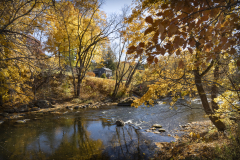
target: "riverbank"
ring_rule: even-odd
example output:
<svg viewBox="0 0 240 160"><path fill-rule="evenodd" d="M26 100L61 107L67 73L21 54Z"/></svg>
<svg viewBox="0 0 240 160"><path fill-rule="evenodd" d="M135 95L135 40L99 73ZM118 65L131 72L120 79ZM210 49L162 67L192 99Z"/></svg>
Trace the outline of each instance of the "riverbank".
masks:
<svg viewBox="0 0 240 160"><path fill-rule="evenodd" d="M158 148L156 155L155 154L156 159L202 159L224 159L226 158L235 160L237 156L240 160L239 154L240 156L239 138L240 132L238 128L237 124L235 124L229 128L224 132L218 132L216 127L212 123L209 119L208 121L200 121L189 123L185 125L180 126L177 132L184 132L183 136L178 137L177 134L175 137L177 141L169 143L163 142L157 142L155 143Z"/></svg>

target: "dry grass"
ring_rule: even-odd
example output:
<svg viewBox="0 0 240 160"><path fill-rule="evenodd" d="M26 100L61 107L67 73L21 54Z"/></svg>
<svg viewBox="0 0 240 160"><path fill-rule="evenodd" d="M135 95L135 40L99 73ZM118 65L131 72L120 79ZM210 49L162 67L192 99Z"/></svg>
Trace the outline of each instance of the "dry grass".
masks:
<svg viewBox="0 0 240 160"><path fill-rule="evenodd" d="M159 150L156 156L156 159L177 159L175 160L182 159L225 159L234 160L240 159L240 150L239 133L237 125L229 127L228 131L226 133L222 133L218 132L216 128L212 124L210 121L205 121L201 122L196 122L189 125L183 129L186 134L180 137L175 137L180 139L175 142L169 143L165 143L157 142L156 145L158 146Z"/></svg>

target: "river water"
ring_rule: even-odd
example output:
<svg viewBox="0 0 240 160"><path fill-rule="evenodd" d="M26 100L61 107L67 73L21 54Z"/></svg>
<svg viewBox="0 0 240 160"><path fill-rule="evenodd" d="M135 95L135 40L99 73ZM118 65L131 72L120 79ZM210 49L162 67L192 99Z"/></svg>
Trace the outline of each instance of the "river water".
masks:
<svg viewBox="0 0 240 160"><path fill-rule="evenodd" d="M195 121L206 120L203 110L201 108L200 100L196 99L190 106L187 106L185 100L179 100L176 105L178 109L169 109L169 104L164 104L160 101L153 107L141 106L137 108L129 107L109 106L99 109L84 109L65 112L66 110L60 111L66 113L57 115L52 113L33 115L29 115L25 118L31 119L23 124L17 124L15 119L6 121L0 125L0 160L9 160L47 159L51 160L68 159L101 159L105 160L124 159L148 159L154 156L156 149L153 142L168 142L176 140L168 135L181 134L174 131L180 124L184 124ZM155 123L161 124L166 131L165 133L158 134L145 131ZM118 127L113 123L119 119L123 120L127 124L123 127Z"/></svg>

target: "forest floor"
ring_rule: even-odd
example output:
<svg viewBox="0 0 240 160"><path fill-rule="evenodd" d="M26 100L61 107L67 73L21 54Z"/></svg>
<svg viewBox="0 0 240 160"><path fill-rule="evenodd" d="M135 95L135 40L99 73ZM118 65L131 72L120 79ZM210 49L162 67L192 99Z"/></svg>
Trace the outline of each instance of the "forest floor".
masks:
<svg viewBox="0 0 240 160"><path fill-rule="evenodd" d="M226 132L218 132L216 127L212 123L209 119L208 121L201 121L189 123L181 126L179 131L183 131L185 133L181 137L175 136L177 142L169 142L171 143L163 142L155 142L158 148L158 152L156 154L156 159L214 159L224 159L228 157L227 159L236 159L240 153L239 142L237 142L235 138L233 141L232 137L239 138L239 132L237 136L236 127L232 127L236 129L234 130L229 130Z"/></svg>

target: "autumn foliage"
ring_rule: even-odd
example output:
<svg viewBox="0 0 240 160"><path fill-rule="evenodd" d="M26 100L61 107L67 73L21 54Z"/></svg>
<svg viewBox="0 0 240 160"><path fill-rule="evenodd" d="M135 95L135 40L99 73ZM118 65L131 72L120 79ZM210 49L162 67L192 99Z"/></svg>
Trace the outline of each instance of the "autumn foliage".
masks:
<svg viewBox="0 0 240 160"><path fill-rule="evenodd" d="M232 78L239 66L239 55L237 54L240 36L238 31L240 26L239 19L239 2L235 1L225 1L221 0L215 1L205 1L187 0L179 1L175 0L171 1L151 1L145 0L139 2L126 22L134 24L136 30L138 24L142 24L142 33L135 35L134 30L129 28L129 31L135 38L127 49L127 54L133 54L138 57L143 55L147 57L148 64L155 64L149 77L157 83L151 85L148 92L142 97L140 101L136 101L135 106L141 105L144 101L148 100L151 105L152 99L156 99L160 96L165 96L169 93L173 94L172 104L173 106L179 97L175 94L179 92L184 96L197 92L201 99L204 110L208 115L212 115L218 112L232 111L236 112L240 105L232 105L235 107L220 106L216 103L218 95L223 91L230 92L223 95L227 100L232 99L228 95L239 95L239 83L234 83ZM209 117L219 130L225 130L224 126L218 118L214 116ZM211 87L211 107L207 100L205 86ZM240 97L235 97L234 103L238 102ZM144 16L146 11L149 16ZM221 95L220 100L225 99ZM219 88L222 90L220 93Z"/></svg>

